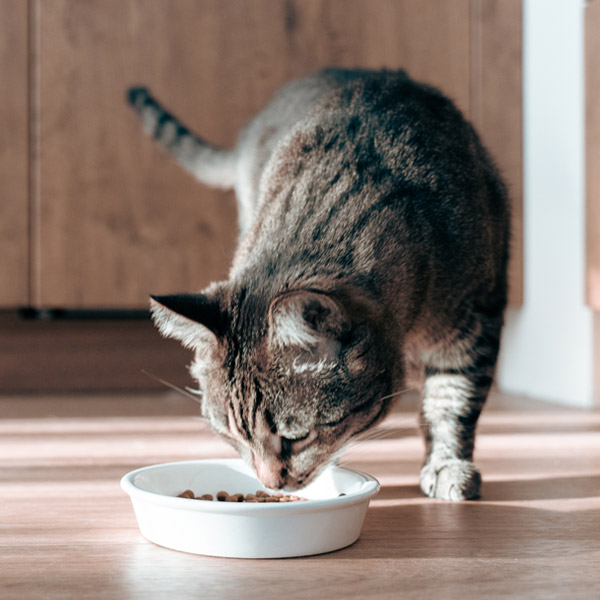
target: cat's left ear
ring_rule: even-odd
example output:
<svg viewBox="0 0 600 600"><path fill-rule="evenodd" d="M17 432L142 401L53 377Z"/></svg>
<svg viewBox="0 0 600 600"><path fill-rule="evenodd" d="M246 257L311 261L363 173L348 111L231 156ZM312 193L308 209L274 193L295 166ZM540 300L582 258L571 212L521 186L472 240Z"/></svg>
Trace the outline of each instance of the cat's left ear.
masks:
<svg viewBox="0 0 600 600"><path fill-rule="evenodd" d="M274 299L269 310L269 339L271 344L280 347L293 347L316 354L331 353L340 346L344 337L350 329L350 321L344 309L339 302L329 295L324 293L311 291L297 291L285 293Z"/></svg>
<svg viewBox="0 0 600 600"><path fill-rule="evenodd" d="M224 332L225 321L219 300L203 293L192 294L188 293L163 296L151 296L150 306L153 319L163 336L180 340L184 346L193 349L208 341L220 338Z"/></svg>

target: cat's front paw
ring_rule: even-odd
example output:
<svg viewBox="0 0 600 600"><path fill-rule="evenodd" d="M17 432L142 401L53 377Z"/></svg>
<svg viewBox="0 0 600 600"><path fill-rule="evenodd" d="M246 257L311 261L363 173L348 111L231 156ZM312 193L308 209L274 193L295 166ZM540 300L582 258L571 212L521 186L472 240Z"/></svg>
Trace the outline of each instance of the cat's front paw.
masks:
<svg viewBox="0 0 600 600"><path fill-rule="evenodd" d="M437 460L431 460L421 469L421 488L426 495L432 498L456 501L478 499L480 494L481 478L480 474L472 462L456 459Z"/></svg>

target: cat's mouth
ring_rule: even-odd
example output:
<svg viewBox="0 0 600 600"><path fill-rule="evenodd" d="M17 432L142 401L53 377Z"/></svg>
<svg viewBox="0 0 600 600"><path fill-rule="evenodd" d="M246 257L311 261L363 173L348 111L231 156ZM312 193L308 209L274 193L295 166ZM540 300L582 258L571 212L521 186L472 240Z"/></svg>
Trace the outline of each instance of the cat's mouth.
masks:
<svg viewBox="0 0 600 600"><path fill-rule="evenodd" d="M320 466L298 475L289 471L288 466L275 457L262 458L253 453L252 461L259 480L266 488L279 490L294 491L306 486L314 479L321 470Z"/></svg>
<svg viewBox="0 0 600 600"><path fill-rule="evenodd" d="M305 487L315 479L320 469L316 469L315 471L296 479L286 481L286 483L280 487L274 488L270 489L277 489L282 490L287 492L291 492L296 491Z"/></svg>
<svg viewBox="0 0 600 600"><path fill-rule="evenodd" d="M321 471L323 467L317 467L311 471L302 475L301 477L296 478L295 482L287 484L283 489L287 491L295 491L305 487L313 481L318 475Z"/></svg>

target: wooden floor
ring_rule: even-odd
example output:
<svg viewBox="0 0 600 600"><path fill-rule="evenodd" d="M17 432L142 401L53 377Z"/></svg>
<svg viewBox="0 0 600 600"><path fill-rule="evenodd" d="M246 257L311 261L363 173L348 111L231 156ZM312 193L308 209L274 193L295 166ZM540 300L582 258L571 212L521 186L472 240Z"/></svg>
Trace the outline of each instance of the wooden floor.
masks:
<svg viewBox="0 0 600 600"><path fill-rule="evenodd" d="M352 547L323 556L280 560L232 560L189 555L157 547L140 537L129 500L120 490L119 479L127 471L144 465L175 460L232 455L230 449L210 434L196 415L194 403L170 392L151 396L0 397L0 599L111 598L119 599L256 598L397 598L476 599L489 598L600 599L600 413L569 410L495 394L481 419L476 456L484 477L483 500L469 503L445 503L422 498L417 483L423 447L416 428L414 401L409 399L382 426L386 436L349 449L344 463L376 475L383 489L370 506L361 538Z"/></svg>

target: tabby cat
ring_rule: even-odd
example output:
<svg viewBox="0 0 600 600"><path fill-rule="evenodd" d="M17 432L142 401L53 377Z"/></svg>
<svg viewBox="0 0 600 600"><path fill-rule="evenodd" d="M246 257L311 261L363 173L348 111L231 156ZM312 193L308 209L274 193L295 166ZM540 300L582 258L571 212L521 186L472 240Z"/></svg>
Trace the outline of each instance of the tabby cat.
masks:
<svg viewBox="0 0 600 600"><path fill-rule="evenodd" d="M157 103L144 88L131 88L128 98L146 130L187 170L205 184L235 189L239 204L240 238L228 280L211 284L205 291L152 298L153 318L163 335L177 339L196 353L189 371L199 384L202 412L212 425L255 469L260 480L268 488L293 490L308 484L347 442L384 419L397 392L416 383L424 389L421 416L427 454L420 474L422 491L432 497L453 501L479 497L481 477L472 461L476 423L492 382L507 295L506 275L509 239L509 212L506 188L474 130L449 99L435 89L412 81L405 72L327 69L286 85L263 111L242 130L235 150L218 148L197 137Z"/></svg>

